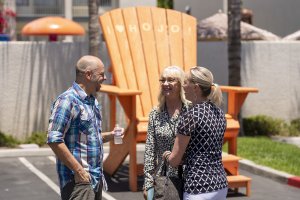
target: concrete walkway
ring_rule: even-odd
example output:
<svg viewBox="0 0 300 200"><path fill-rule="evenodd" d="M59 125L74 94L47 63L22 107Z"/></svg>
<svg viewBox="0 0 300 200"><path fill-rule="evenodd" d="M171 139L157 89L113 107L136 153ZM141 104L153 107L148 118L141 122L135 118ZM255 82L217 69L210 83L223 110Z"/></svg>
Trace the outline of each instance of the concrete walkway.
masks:
<svg viewBox="0 0 300 200"><path fill-rule="evenodd" d="M292 144L298 146L300 149L300 137L290 137L276 136L272 136L272 138L273 140L282 142Z"/></svg>

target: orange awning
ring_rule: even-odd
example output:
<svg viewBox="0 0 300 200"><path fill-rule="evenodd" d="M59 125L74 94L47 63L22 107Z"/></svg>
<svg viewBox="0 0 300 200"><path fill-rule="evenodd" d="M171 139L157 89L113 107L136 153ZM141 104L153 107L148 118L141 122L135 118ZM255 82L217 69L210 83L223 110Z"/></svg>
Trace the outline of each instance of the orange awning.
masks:
<svg viewBox="0 0 300 200"><path fill-rule="evenodd" d="M65 18L54 16L56 17L51 16L53 17L45 17L34 20L25 25L22 30L22 34L27 35L84 35L85 31L83 27L79 24L75 22Z"/></svg>

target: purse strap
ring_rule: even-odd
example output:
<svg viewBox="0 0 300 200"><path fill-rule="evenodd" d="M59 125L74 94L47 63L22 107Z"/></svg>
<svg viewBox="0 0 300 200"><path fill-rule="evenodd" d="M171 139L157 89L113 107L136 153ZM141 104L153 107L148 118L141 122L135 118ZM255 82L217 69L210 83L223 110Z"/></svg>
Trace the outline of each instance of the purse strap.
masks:
<svg viewBox="0 0 300 200"><path fill-rule="evenodd" d="M161 167L162 169L162 175L165 176L169 177L169 162L164 159L162 159L158 164L154 172L153 176L155 177L159 176L158 172ZM173 123L171 123L171 119L169 115L167 109L166 112L169 118L169 122L168 120L167 123L169 127L172 132L172 136L175 137L176 133L175 132L175 127L176 121L174 125ZM178 167L178 177L182 179L183 177L183 167L184 166L180 165ZM172 151L173 145L170 145L170 151ZM183 108L184 106L183 104L181 110L181 112ZM179 119L179 115L178 117L177 121ZM174 126L172 128L171 124ZM166 110L166 105L165 108ZM156 141L156 136L155 139Z"/></svg>
<svg viewBox="0 0 300 200"><path fill-rule="evenodd" d="M159 176L158 172L161 167L162 169L162 173L160 173L164 176L170 177L169 176L169 162L164 159L162 159L159 163L156 169L155 168L154 176L157 177ZM182 179L183 177L183 167L184 166L180 165L178 167L178 177Z"/></svg>
<svg viewBox="0 0 300 200"><path fill-rule="evenodd" d="M165 159L162 159L158 164L154 172L154 176L157 176L155 177L159 176L158 172L161 167L162 169L162 173L160 173L164 176L168 176L168 161L167 163Z"/></svg>

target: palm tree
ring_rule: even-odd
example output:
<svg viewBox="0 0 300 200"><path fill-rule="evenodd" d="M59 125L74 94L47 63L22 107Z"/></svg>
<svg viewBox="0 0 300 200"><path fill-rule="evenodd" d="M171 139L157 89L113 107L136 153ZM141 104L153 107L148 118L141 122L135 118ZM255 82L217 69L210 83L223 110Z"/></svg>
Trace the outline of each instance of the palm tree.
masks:
<svg viewBox="0 0 300 200"><path fill-rule="evenodd" d="M241 0L227 0L228 2L228 57L229 85L234 86L241 86L241 31L240 25L241 21ZM243 122L242 117L239 113L238 118L238 120L240 124L240 130L239 135L244 135L243 128Z"/></svg>
<svg viewBox="0 0 300 200"><path fill-rule="evenodd" d="M98 14L98 7L97 0L89 0L88 2L89 20L88 26L89 32L89 54L95 56L99 56L98 50L99 46L99 33Z"/></svg>
<svg viewBox="0 0 300 200"><path fill-rule="evenodd" d="M241 32L240 28L241 16L241 0L228 0L228 59L229 81L229 85L236 86L240 86L241 84L241 77L240 73L241 63Z"/></svg>

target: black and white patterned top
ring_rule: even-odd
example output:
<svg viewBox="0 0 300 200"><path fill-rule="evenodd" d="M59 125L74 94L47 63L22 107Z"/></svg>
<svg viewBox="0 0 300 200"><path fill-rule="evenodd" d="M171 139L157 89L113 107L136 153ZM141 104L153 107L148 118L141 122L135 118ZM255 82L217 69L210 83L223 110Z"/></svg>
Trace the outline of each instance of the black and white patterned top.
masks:
<svg viewBox="0 0 300 200"><path fill-rule="evenodd" d="M199 104L197 104L181 114L179 121L177 132L183 135L191 136L190 141L186 150L186 167L184 171L185 182L184 185L184 191L190 194L197 194L211 192L219 190L228 187L226 175L222 162L222 147L224 134L226 127L226 120L223 111L210 101Z"/></svg>
<svg viewBox="0 0 300 200"><path fill-rule="evenodd" d="M149 115L149 119L147 136L145 148L144 161L144 189L148 190L149 188L153 187L153 176L157 166L162 160L162 154L166 151L171 151L175 140L175 136L179 119L179 115L174 116L170 118L166 109L165 109L158 113L158 108L154 108ZM168 171L170 176L178 176L178 172L177 168L169 167ZM187 111L187 106L183 106L181 112ZM157 172L160 176L162 170L161 168Z"/></svg>

